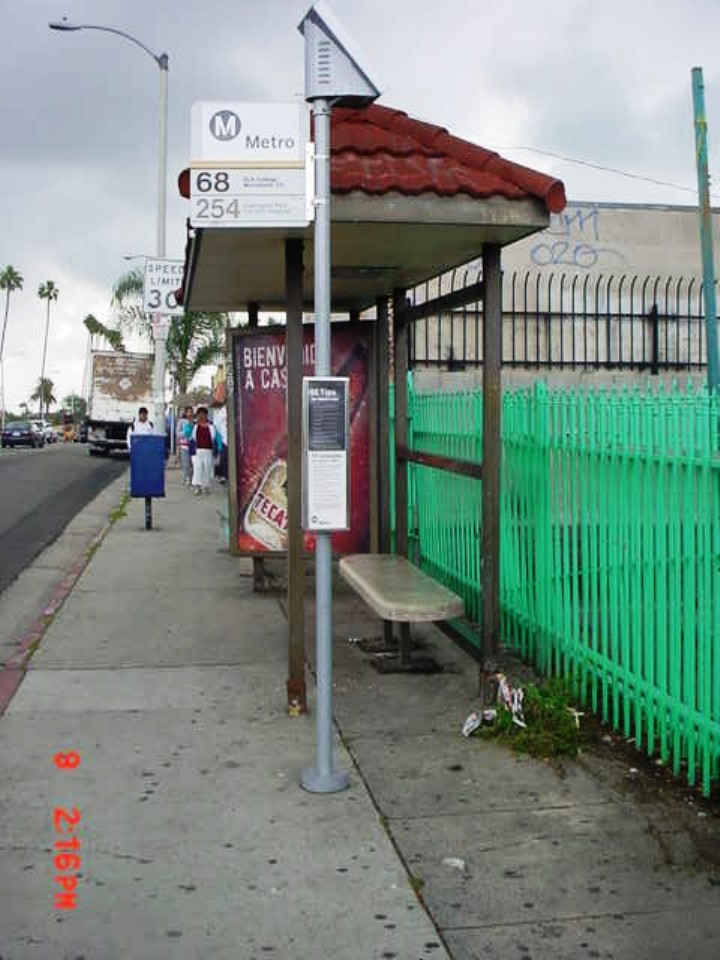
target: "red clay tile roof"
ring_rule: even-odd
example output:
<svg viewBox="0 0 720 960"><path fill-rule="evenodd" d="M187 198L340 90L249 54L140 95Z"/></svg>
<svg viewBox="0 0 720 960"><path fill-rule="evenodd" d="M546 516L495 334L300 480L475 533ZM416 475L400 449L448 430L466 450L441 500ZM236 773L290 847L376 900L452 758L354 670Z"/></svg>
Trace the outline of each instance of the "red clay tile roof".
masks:
<svg viewBox="0 0 720 960"><path fill-rule="evenodd" d="M467 195L477 200L499 195L511 200L535 197L543 200L549 212L558 214L566 205L564 186L559 180L502 158L499 154L450 135L446 129L413 119L404 112L377 105L358 110L335 108L332 113L331 188L335 195L358 190L375 196L393 191L406 195L433 193L439 196Z"/></svg>
<svg viewBox="0 0 720 960"><path fill-rule="evenodd" d="M511 200L535 197L542 200L551 214L561 212L567 203L562 182L542 173L504 159L499 154L450 135L446 129L411 118L404 112L375 104L363 109L335 108L331 115L331 187L333 194L345 194L357 190L374 196L396 191L404 195L432 193L442 197L465 195L475 199L487 199L493 196L501 196ZM189 197L189 170L180 173L179 188L182 196Z"/></svg>

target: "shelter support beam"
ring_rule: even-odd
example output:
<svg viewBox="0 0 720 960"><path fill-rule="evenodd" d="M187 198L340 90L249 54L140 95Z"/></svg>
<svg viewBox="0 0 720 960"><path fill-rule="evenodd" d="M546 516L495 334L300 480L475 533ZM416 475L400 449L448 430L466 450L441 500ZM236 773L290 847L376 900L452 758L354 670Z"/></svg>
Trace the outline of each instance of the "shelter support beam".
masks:
<svg viewBox="0 0 720 960"><path fill-rule="evenodd" d="M480 549L481 590L482 600L482 644L481 695L485 697L493 659L498 649L500 618L499 591L500 563L500 485L502 396L501 383L502 315L501 290L501 261L499 244L483 245L482 257L484 289L483 358L482 531Z"/></svg>
<svg viewBox="0 0 720 960"><path fill-rule="evenodd" d="M406 290L396 289L393 294L394 370L395 398L395 450L408 447L408 416L407 393L408 358L408 326L406 308ZM395 498L396 554L408 558L408 462L396 459L396 491ZM409 665L411 656L411 640L409 622L399 623L399 659L402 666Z"/></svg>
<svg viewBox="0 0 720 960"><path fill-rule="evenodd" d="M387 554L391 553L391 541L390 432L389 403L390 385L390 305L387 297L380 297L376 303L376 313L377 319L375 332L376 378L376 402L377 442L375 447L378 508L377 539L380 553ZM393 631L392 622L385 620L383 624L383 639L386 649L391 649L393 641Z"/></svg>
<svg viewBox="0 0 720 960"><path fill-rule="evenodd" d="M288 714L298 716L307 712L307 701L305 675L305 562L303 558L303 533L301 525L302 445L302 425L303 327L302 317L303 299L303 240L298 238L285 239L286 330L287 374L287 489L288 511L287 550L288 666L287 692L288 702Z"/></svg>
<svg viewBox="0 0 720 960"><path fill-rule="evenodd" d="M379 512L378 536L380 553L391 553L390 452L389 440L390 436L389 402L390 384L390 316L388 299L384 297L377 300L376 346L377 358L377 436L378 440L377 461Z"/></svg>

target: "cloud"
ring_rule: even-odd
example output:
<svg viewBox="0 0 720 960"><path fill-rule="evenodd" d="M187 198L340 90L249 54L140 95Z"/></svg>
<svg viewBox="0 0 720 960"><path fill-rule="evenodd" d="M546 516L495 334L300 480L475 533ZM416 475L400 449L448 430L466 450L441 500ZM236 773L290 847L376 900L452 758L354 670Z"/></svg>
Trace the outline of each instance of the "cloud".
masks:
<svg viewBox="0 0 720 960"><path fill-rule="evenodd" d="M691 204L693 195L514 148L531 147L694 187L695 181L690 69L704 67L712 172L720 166L720 71L716 53L720 8L715 0L603 0L556 0L550 5L531 0L369 0L329 0L385 84L381 102L448 128L453 134L503 151L511 158L564 178L571 198ZM7 398L14 407L30 393L39 374L43 308L35 293L40 281L53 278L62 291L52 314L47 360L62 393L81 388L86 339L81 319L90 312L107 319L111 286L127 265L124 254L155 252L159 70L149 56L122 38L98 31L60 34L46 27L64 13L57 0L3 0L3 55L0 65L1 177L3 206L0 266L11 263L25 275L25 291L12 298L8 331ZM190 108L195 99L286 100L301 94L304 83L303 42L296 28L311 0L152 0L75 0L65 8L73 21L115 27L129 32L155 52L169 54L168 199L168 256L184 255L186 205L176 194L176 176L189 160Z"/></svg>

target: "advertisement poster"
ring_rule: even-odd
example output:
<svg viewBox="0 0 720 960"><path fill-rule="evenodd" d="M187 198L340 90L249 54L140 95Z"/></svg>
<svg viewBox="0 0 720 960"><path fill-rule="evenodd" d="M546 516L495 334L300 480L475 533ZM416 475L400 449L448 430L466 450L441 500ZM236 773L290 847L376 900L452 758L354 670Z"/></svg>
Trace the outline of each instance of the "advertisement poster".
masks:
<svg viewBox="0 0 720 960"><path fill-rule="evenodd" d="M235 532L238 553L253 554L285 552L287 545L287 508L286 351L284 326L234 333L233 342L236 477L237 481L238 528ZM370 530L369 501L370 422L369 365L372 324L359 323L332 324L332 375L350 378L350 529L332 534L333 551L338 555L369 550ZM311 324L304 329L303 358L303 376L313 376L315 363L314 329ZM314 550L314 534L305 533L304 549Z"/></svg>

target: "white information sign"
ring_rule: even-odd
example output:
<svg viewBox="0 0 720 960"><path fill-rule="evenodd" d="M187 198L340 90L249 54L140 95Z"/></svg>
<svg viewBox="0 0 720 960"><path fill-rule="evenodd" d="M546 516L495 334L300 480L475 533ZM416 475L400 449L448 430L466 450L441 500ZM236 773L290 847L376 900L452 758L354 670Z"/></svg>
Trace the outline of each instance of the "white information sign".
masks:
<svg viewBox="0 0 720 960"><path fill-rule="evenodd" d="M192 107L192 162L190 176L190 222L193 227L305 227L313 218L314 168L309 137L309 111L303 103L242 103L202 102Z"/></svg>
<svg viewBox="0 0 720 960"><path fill-rule="evenodd" d="M312 211L308 207L307 177L305 168L263 168L191 169L191 224L195 227L258 227L274 225L305 226L311 218Z"/></svg>
<svg viewBox="0 0 720 960"><path fill-rule="evenodd" d="M146 261L143 303L143 312L167 316L182 316L185 308L177 302L176 293L182 286L184 277L184 264L183 260L149 259Z"/></svg>
<svg viewBox="0 0 720 960"><path fill-rule="evenodd" d="M303 384L303 528L310 531L326 532L349 529L349 378L331 377L305 377Z"/></svg>

